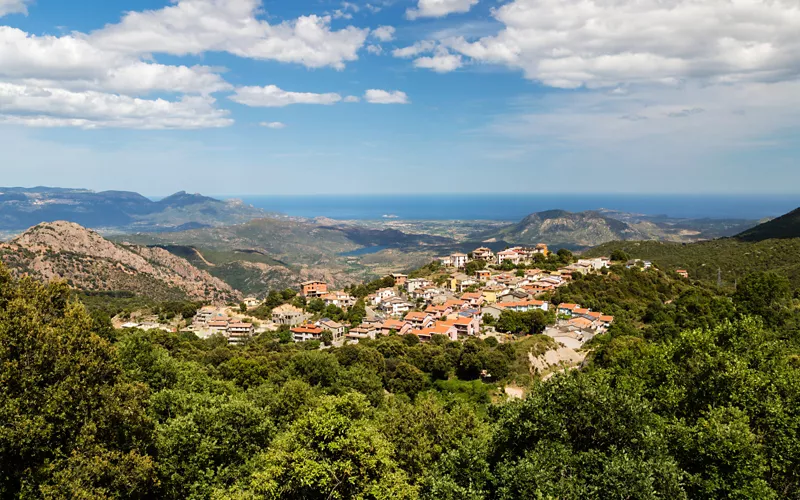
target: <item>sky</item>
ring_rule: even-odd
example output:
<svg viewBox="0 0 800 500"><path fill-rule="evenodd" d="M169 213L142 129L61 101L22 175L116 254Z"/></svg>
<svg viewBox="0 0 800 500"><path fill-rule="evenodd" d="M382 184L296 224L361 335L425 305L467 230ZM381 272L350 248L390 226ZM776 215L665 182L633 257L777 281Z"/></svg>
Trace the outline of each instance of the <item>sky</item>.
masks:
<svg viewBox="0 0 800 500"><path fill-rule="evenodd" d="M121 0L0 0L0 185L130 190L157 197L181 190L218 195L432 193L703 193L800 194L800 2L796 0Z"/></svg>

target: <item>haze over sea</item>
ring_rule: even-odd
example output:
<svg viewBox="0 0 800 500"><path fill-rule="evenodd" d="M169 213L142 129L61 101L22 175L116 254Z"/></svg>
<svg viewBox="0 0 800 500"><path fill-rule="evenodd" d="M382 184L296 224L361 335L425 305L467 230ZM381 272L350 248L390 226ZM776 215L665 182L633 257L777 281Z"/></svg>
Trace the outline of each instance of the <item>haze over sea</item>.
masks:
<svg viewBox="0 0 800 500"><path fill-rule="evenodd" d="M756 219L779 216L800 206L800 195L697 195L581 194L451 194L393 195L313 195L293 196L283 195L238 197L250 204L268 211L309 218L324 216L335 219L370 220L390 217L408 220L488 220L517 221L532 213L552 209L562 209L574 212L601 208L648 215L664 215L681 218L719 218Z"/></svg>

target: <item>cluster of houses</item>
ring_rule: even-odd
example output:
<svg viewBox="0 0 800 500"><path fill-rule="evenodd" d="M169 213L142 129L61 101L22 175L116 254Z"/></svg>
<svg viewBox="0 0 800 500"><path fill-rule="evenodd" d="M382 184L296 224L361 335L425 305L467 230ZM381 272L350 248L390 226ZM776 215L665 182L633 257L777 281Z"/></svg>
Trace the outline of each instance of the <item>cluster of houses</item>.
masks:
<svg viewBox="0 0 800 500"><path fill-rule="evenodd" d="M481 247L473 251L470 255L462 253L455 253L438 259L443 266L459 269L466 267L466 264L472 260L481 260L490 264L494 263L502 265L505 262L510 262L516 265L521 263L533 261L534 256L539 255L546 257L549 255L549 250L546 244L538 244L533 247L526 247L518 246L501 251L496 254L489 248L485 247Z"/></svg>
<svg viewBox="0 0 800 500"><path fill-rule="evenodd" d="M255 334L255 328L253 324L240 321L227 316L224 310L213 306L203 306L196 314L192 322L191 331L202 337L206 337L218 334L220 334L227 338L229 343L235 345L244 343Z"/></svg>
<svg viewBox="0 0 800 500"><path fill-rule="evenodd" d="M488 315L499 318L503 311L525 312L533 310L550 311L551 305L539 297L569 283L575 273L588 274L609 267L611 261L607 258L585 259L554 272L528 268L522 275L483 268L468 276L464 271L471 258L500 263L502 258L510 258L517 262L530 259L537 254L548 255L549 251L545 244L529 248L517 247L496 255L489 248L478 248L469 255L456 252L441 261L454 269L444 282L435 283L425 278L410 278L406 275L392 274L396 286L379 289L365 298L367 317L360 325L349 328L325 318L312 323L311 315L292 305L284 305L272 310L272 321L277 325L289 325L295 342L323 339L323 334L328 330L334 343L353 343L392 333L417 335L421 341L428 341L435 335L443 335L453 340L482 335L483 319ZM301 293L308 298L318 298L347 310L357 300L344 292L330 291L324 282L314 281L301 284ZM613 318L577 308L573 318L570 311L570 326L596 334L611 323Z"/></svg>
<svg viewBox="0 0 800 500"><path fill-rule="evenodd" d="M558 319L556 324L547 328L544 333L568 347L578 348L595 336L606 332L614 321L614 317L582 307L578 304L562 303L557 306L557 315Z"/></svg>

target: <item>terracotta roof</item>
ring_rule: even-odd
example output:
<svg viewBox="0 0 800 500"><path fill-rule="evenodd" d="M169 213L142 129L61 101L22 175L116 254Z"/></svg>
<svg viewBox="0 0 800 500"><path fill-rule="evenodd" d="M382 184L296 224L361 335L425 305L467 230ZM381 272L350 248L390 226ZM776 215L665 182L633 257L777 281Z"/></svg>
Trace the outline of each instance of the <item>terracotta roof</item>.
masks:
<svg viewBox="0 0 800 500"><path fill-rule="evenodd" d="M612 316L607 315L603 315L599 318L601 322L607 323L611 323L614 321L614 317Z"/></svg>
<svg viewBox="0 0 800 500"><path fill-rule="evenodd" d="M302 326L295 327L291 329L291 332L296 333L303 333L320 334L323 332L322 328L315 325L300 325Z"/></svg>
<svg viewBox="0 0 800 500"><path fill-rule="evenodd" d="M590 313L589 309L585 308L578 308L573 310L573 313L579 315L586 315Z"/></svg>
<svg viewBox="0 0 800 500"><path fill-rule="evenodd" d="M559 303L558 309L568 309L573 310L579 307L577 304L567 303L561 303L560 305Z"/></svg>
<svg viewBox="0 0 800 500"><path fill-rule="evenodd" d="M589 320L585 318L576 318L569 321L569 324L575 326L582 328L587 328L591 326L592 326L592 321Z"/></svg>

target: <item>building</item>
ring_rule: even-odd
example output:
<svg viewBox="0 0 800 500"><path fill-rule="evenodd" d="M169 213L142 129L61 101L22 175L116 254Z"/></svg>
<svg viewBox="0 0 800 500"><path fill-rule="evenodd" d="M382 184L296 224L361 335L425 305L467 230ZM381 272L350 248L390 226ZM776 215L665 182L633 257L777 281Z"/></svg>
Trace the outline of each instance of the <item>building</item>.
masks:
<svg viewBox="0 0 800 500"><path fill-rule="evenodd" d="M395 286L403 286L407 283L408 279L407 275L396 273L394 273L390 275L394 280L395 282Z"/></svg>
<svg viewBox="0 0 800 500"><path fill-rule="evenodd" d="M296 326L307 320L310 316L304 313L304 311L290 304L284 304L273 309L271 317L273 323L280 325Z"/></svg>
<svg viewBox="0 0 800 500"><path fill-rule="evenodd" d="M346 336L346 339L351 342L356 343L364 339L370 339L374 340L380 331L380 327L379 324L369 323L363 323L357 327L350 329Z"/></svg>
<svg viewBox="0 0 800 500"><path fill-rule="evenodd" d="M464 268L468 260L467 254L461 253L455 253L451 255L452 262L452 266L458 269Z"/></svg>
<svg viewBox="0 0 800 500"><path fill-rule="evenodd" d="M513 264L519 264L522 258L521 254L515 249L509 249L499 252L497 255L498 264L502 264L506 262L510 262Z"/></svg>
<svg viewBox="0 0 800 500"><path fill-rule="evenodd" d="M406 281L405 286L407 292L412 293L416 290L422 288L428 287L434 284L427 279L421 278L416 278L414 279L410 279Z"/></svg>
<svg viewBox="0 0 800 500"><path fill-rule="evenodd" d="M229 344L240 345L245 343L254 335L255 331L254 327L251 323L238 322L230 323L227 328L227 336Z"/></svg>
<svg viewBox="0 0 800 500"><path fill-rule="evenodd" d="M679 269L675 271L680 277L685 278L689 278L689 272L683 269Z"/></svg>
<svg viewBox="0 0 800 500"><path fill-rule="evenodd" d="M334 321L327 318L323 318L316 324L325 331L326 330L331 332L333 339L333 341L337 341L344 337L345 331L345 326L339 323Z"/></svg>
<svg viewBox="0 0 800 500"><path fill-rule="evenodd" d="M290 329L294 342L298 343L313 340L321 341L324 330L320 326L307 324L305 325L300 325Z"/></svg>
<svg viewBox="0 0 800 500"><path fill-rule="evenodd" d="M398 317L408 312L412 307L413 305L398 297L393 297L381 302L380 309L385 313L392 316Z"/></svg>
<svg viewBox="0 0 800 500"><path fill-rule="evenodd" d="M476 271L475 276L477 280L484 282L489 281L491 278L491 271L489 270L483 269L485 270L480 270Z"/></svg>
<svg viewBox="0 0 800 500"><path fill-rule="evenodd" d="M313 281L308 281L301 284L301 296L308 298L318 298L328 293L328 285L324 281L312 280Z"/></svg>
<svg viewBox="0 0 800 500"><path fill-rule="evenodd" d="M385 336L389 335L393 332L400 335L404 335L410 332L413 328L411 323L407 321L403 321L399 320L389 319L382 323L380 327L380 333Z"/></svg>
<svg viewBox="0 0 800 500"><path fill-rule="evenodd" d="M579 305L570 303L560 303L557 309L557 314L565 316L573 316L573 312L581 307Z"/></svg>
<svg viewBox="0 0 800 500"><path fill-rule="evenodd" d="M417 329L423 329L429 327L433 324L434 320L434 316L427 312L409 312L404 318L406 322L410 324L412 328Z"/></svg>
<svg viewBox="0 0 800 500"><path fill-rule="evenodd" d="M259 306L262 302L262 301L254 297L248 297L243 300L243 303L249 308L255 308Z"/></svg>
<svg viewBox="0 0 800 500"><path fill-rule="evenodd" d="M540 310L547 312L549 308L549 302L537 300L520 300L522 301L502 302L496 305L504 310L507 310L517 312L527 312L533 310Z"/></svg>
<svg viewBox="0 0 800 500"><path fill-rule="evenodd" d="M472 256L473 260L482 260L488 262L494 262L495 258L494 252L490 249L486 247L480 247L472 252Z"/></svg>
<svg viewBox="0 0 800 500"><path fill-rule="evenodd" d="M333 305L345 309L352 307L356 301L355 297L341 291L335 291L326 294L321 297L326 306Z"/></svg>

